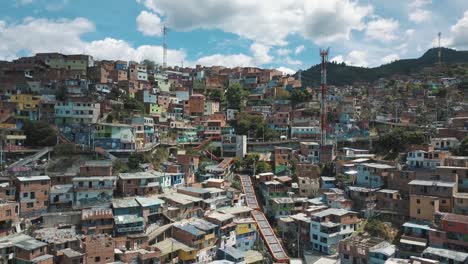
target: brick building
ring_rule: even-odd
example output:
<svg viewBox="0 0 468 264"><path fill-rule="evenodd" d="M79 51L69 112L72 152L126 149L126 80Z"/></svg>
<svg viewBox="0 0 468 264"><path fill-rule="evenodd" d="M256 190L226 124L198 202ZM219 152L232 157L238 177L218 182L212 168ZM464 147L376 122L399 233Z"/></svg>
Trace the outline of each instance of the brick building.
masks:
<svg viewBox="0 0 468 264"><path fill-rule="evenodd" d="M44 176L17 177L17 198L19 202L20 208L19 212L21 217L35 217L39 216L47 211L49 204L50 182L50 178L44 175Z"/></svg>

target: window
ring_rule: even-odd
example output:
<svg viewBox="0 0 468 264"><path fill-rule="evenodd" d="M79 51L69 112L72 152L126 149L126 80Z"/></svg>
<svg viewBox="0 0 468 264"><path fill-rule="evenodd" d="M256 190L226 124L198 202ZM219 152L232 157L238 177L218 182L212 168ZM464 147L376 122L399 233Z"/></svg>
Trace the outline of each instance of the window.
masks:
<svg viewBox="0 0 468 264"><path fill-rule="evenodd" d="M418 207L417 212L418 215L419 213L420 215L421 211Z"/></svg>
<svg viewBox="0 0 468 264"><path fill-rule="evenodd" d="M28 193L26 192L24 193L23 194L23 198L27 198L28 197Z"/></svg>
<svg viewBox="0 0 468 264"><path fill-rule="evenodd" d="M318 236L314 234L313 237L312 235L313 240L317 240L318 238Z"/></svg>
<svg viewBox="0 0 468 264"><path fill-rule="evenodd" d="M33 208L34 207L34 203L30 202L31 203L27 203L26 207L27 205L27 208Z"/></svg>
<svg viewBox="0 0 468 264"><path fill-rule="evenodd" d="M30 197L31 199L35 199L35 192L30 192Z"/></svg>
<svg viewBox="0 0 468 264"><path fill-rule="evenodd" d="M10 210L6 210L6 216L11 216L12 214L11 210L9 209Z"/></svg>
<svg viewBox="0 0 468 264"><path fill-rule="evenodd" d="M417 199L416 202L418 204L420 204L420 199Z"/></svg>
<svg viewBox="0 0 468 264"><path fill-rule="evenodd" d="M95 262L100 262L100 256L96 256L98 257L95 257Z"/></svg>

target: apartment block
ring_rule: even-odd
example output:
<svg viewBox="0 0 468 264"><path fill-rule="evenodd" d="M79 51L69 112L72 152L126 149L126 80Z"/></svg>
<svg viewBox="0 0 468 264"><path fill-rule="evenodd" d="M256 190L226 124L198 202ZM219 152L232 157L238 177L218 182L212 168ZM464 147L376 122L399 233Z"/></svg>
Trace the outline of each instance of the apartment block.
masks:
<svg viewBox="0 0 468 264"><path fill-rule="evenodd" d="M356 230L357 224L361 221L358 217L357 213L348 210L331 208L311 215L310 236L310 241L314 250L327 254L334 254L338 252L338 243L343 239L350 236Z"/></svg>
<svg viewBox="0 0 468 264"><path fill-rule="evenodd" d="M19 205L17 202L2 200L0 200L0 236L5 236L11 233L19 219Z"/></svg>
<svg viewBox="0 0 468 264"><path fill-rule="evenodd" d="M17 187L17 197L19 204L20 208L19 212L21 217L35 217L39 216L47 211L49 204L50 182L50 178L47 176L31 176L27 177L17 177L16 183Z"/></svg>
<svg viewBox="0 0 468 264"><path fill-rule="evenodd" d="M73 178L74 195L73 208L81 208L92 207L92 206L109 204L112 200L116 182L116 177L112 176L107 177L77 177Z"/></svg>

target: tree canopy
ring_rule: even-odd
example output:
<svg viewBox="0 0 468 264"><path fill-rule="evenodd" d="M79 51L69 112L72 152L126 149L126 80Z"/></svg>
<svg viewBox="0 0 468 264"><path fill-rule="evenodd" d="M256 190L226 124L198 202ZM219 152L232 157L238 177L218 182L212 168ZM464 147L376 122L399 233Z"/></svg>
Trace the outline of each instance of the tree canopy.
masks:
<svg viewBox="0 0 468 264"><path fill-rule="evenodd" d="M239 84L232 84L227 90L226 95L227 105L229 109L236 109L241 110L243 106L243 102L246 96L246 92L243 90Z"/></svg>
<svg viewBox="0 0 468 264"><path fill-rule="evenodd" d="M44 146L52 146L56 145L57 141L57 134L53 127L49 123L41 121L35 121L25 120L23 125L23 129L26 136L25 145L30 146L35 146L39 147Z"/></svg>

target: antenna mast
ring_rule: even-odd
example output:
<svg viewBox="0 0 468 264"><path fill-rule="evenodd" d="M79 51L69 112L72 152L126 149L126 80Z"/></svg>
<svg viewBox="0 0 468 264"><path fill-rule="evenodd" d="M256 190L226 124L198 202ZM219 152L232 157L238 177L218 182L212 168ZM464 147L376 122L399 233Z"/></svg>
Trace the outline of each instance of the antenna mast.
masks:
<svg viewBox="0 0 468 264"><path fill-rule="evenodd" d="M167 66L167 38L168 28L164 25L162 30L163 34L163 70L166 70Z"/></svg>
<svg viewBox="0 0 468 264"><path fill-rule="evenodd" d="M442 53L441 48L441 37L442 33L440 31L438 34L438 64L440 65L442 64L441 53Z"/></svg>
<svg viewBox="0 0 468 264"><path fill-rule="evenodd" d="M324 149L326 142L326 133L327 121L326 119L327 115L326 110L327 112L327 103L326 105L327 97L327 70L326 66L328 60L329 48L325 49L320 49L321 63L321 143L322 153Z"/></svg>

